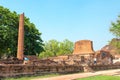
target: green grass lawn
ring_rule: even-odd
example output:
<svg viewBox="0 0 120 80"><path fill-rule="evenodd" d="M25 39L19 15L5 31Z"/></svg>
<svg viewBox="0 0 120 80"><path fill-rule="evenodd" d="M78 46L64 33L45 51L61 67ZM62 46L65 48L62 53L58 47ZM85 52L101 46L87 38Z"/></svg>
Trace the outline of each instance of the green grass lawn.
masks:
<svg viewBox="0 0 120 80"><path fill-rule="evenodd" d="M3 80L29 80L39 78L45 78L57 76L60 76L60 74L49 74L47 75L40 76L36 76L32 77L34 76L30 77L26 77L16 78L7 78Z"/></svg>
<svg viewBox="0 0 120 80"><path fill-rule="evenodd" d="M120 77L118 76L113 76L101 75L97 75L99 76L94 76L85 78L77 79L75 80L120 80Z"/></svg>
<svg viewBox="0 0 120 80"><path fill-rule="evenodd" d="M120 76L113 76L101 75L97 75L99 76L94 76L85 78L77 79L75 80L120 80ZM3 80L29 80L37 78L45 78L57 76L60 76L60 74L51 74L42 76L31 77L27 77L15 78L17 79L13 78L9 78Z"/></svg>

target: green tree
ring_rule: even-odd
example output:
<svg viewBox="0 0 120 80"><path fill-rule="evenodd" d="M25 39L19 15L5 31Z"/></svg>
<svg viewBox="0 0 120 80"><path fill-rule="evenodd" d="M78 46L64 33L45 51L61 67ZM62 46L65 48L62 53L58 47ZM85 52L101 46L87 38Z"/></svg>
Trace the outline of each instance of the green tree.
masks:
<svg viewBox="0 0 120 80"><path fill-rule="evenodd" d="M113 34L114 35L118 38L120 38L120 16L118 16L118 20L115 22L110 23L112 24L112 25L109 30L110 30L111 34L112 32Z"/></svg>
<svg viewBox="0 0 120 80"><path fill-rule="evenodd" d="M0 7L0 53L1 55L5 54L9 55L16 56L17 50L18 33L19 19L19 14L18 14L15 12L16 11L12 12L8 9L1 6ZM24 19L25 35L24 50L25 55L39 54L39 53L43 51L42 44L43 46L43 42L40 36L41 36L41 34L36 28L34 24L29 21L29 18L25 17Z"/></svg>
<svg viewBox="0 0 120 80"><path fill-rule="evenodd" d="M71 54L73 50L73 45L74 47L73 43L74 42L72 42L67 39L65 39L62 43L61 41L59 47L60 49L58 55L66 55Z"/></svg>
<svg viewBox="0 0 120 80"><path fill-rule="evenodd" d="M114 53L119 54L120 54L120 39L114 38L109 42L109 46L110 44L114 49L115 50Z"/></svg>
<svg viewBox="0 0 120 80"><path fill-rule="evenodd" d="M58 42L57 40L50 40L47 42L45 42L44 51L38 56L42 58L43 58L55 56L63 55L67 55L72 53L73 49L73 42L70 41L66 39L62 42Z"/></svg>
<svg viewBox="0 0 120 80"><path fill-rule="evenodd" d="M112 22L111 25L112 25L109 30L112 34L116 36L116 38L114 38L110 41L109 45L112 45L115 49L117 54L118 53L119 55L120 51L120 16L118 16L118 20L116 22Z"/></svg>
<svg viewBox="0 0 120 80"><path fill-rule="evenodd" d="M44 49L44 51L38 56L43 58L48 57L57 56L57 52L59 51L59 42L56 40L50 40L47 42L45 42Z"/></svg>

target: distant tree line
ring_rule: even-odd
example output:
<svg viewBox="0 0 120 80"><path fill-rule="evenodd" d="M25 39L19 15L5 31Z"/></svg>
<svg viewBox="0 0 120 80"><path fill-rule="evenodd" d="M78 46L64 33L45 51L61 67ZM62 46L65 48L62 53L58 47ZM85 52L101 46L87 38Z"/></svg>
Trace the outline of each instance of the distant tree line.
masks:
<svg viewBox="0 0 120 80"><path fill-rule="evenodd" d="M40 54L39 55L40 58L44 58L56 56L64 55L68 55L72 53L73 51L73 44L74 46L73 42L72 42L67 39L63 40L65 41L60 42L56 40L52 39L54 40L50 40L47 42L45 42L44 49L44 51Z"/></svg>

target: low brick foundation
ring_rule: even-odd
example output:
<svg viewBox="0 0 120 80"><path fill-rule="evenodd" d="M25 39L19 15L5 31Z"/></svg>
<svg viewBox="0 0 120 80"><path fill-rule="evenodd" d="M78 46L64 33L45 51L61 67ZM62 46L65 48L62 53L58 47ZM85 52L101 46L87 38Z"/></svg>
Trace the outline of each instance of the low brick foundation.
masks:
<svg viewBox="0 0 120 80"><path fill-rule="evenodd" d="M101 70L102 70L115 69L120 69L120 64L114 65L116 64L113 64L109 65L94 65L88 66L91 68L96 71Z"/></svg>
<svg viewBox="0 0 120 80"><path fill-rule="evenodd" d="M66 65L62 66L64 65L59 66L61 65L56 66L44 65L30 65L16 64L4 64L0 65L0 78L15 77L27 76L34 75L40 75L54 73L63 73L61 74L69 73L84 72L84 67L87 67L85 66L68 65ZM90 68L94 70L103 70L112 69L116 69L120 68L120 65L116 64L118 65L95 65L87 66Z"/></svg>
<svg viewBox="0 0 120 80"><path fill-rule="evenodd" d="M81 66L73 66L75 65L69 66L49 66L51 65L45 66L40 65L42 66L38 65L40 66L29 65L17 64L11 64L5 65L7 64L3 65L0 65L0 78L13 77L18 77L23 76L27 75L25 76L34 75L40 75L52 73L68 73L79 72L83 72L83 67Z"/></svg>

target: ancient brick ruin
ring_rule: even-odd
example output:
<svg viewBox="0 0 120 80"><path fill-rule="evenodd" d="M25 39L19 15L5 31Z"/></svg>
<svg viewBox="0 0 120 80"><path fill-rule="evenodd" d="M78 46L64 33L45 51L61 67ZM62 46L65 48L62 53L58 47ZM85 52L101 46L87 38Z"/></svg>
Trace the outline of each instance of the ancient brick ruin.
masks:
<svg viewBox="0 0 120 80"><path fill-rule="evenodd" d="M88 63L92 63L93 62L93 58L95 53L93 49L93 45L92 41L88 40L82 40L75 42L75 44L73 54L74 55L81 56L79 58L81 62Z"/></svg>
<svg viewBox="0 0 120 80"><path fill-rule="evenodd" d="M75 42L75 45L73 54L94 54L93 45L92 41L88 40L82 40Z"/></svg>
<svg viewBox="0 0 120 80"><path fill-rule="evenodd" d="M0 79L2 78L17 77L26 76L30 76L30 75L32 76L48 74L55 73L65 74L66 73L74 73L78 72L91 71L91 69L94 70L102 70L115 69L119 69L120 67L120 65L119 64L105 65L90 65L88 66L79 64L78 62L74 62L74 64L70 64L72 65L62 62L64 63L59 63L49 60L39 60L35 62L33 63L35 64L29 64L25 65L19 64L9 64L5 65L7 64L0 65Z"/></svg>
<svg viewBox="0 0 120 80"><path fill-rule="evenodd" d="M93 48L92 50L92 45L91 41L87 40L82 40L83 43L80 42L82 41L77 42L80 43L77 47L79 46L80 48L77 49L77 51L74 50L74 52L78 52L80 53L78 54L73 53L72 55L64 56L53 57L48 59L39 59L35 57L37 56L28 56L30 59L30 63L29 63L25 65L22 64L22 60L17 60L17 59L6 61L0 61L1 65L0 66L0 78L13 77L27 76L32 75L40 75L54 73L59 73L61 74L70 73L83 72L97 70L114 69L120 68L120 64L100 64L94 65L92 62L93 54L95 54ZM92 64L87 64L89 63L85 61L91 61ZM99 59L100 54L96 55ZM107 53L108 57L110 56L109 52L108 54ZM89 46L87 47L87 49L85 45ZM82 60L83 58L84 56L84 61ZM86 60L86 59L90 59L91 60ZM76 46L76 44L74 45ZM82 45L80 45L81 43ZM84 53L85 52L87 53Z"/></svg>
<svg viewBox="0 0 120 80"><path fill-rule="evenodd" d="M23 63L24 49L24 13L20 15L19 24L18 42L17 58L15 58L8 60L0 60L0 80L1 78L12 77L18 77L28 75L38 75L54 73L70 73L81 72L97 70L114 69L120 68L120 63L118 64L97 64L97 65L93 63L93 59L94 57L98 58L98 62L101 62L102 58L103 60L102 56L101 56L104 51L101 51L96 54L96 53L93 48L93 44L92 41L88 40L82 40L75 42L75 44L73 54L64 56L51 57L46 59L39 59L35 56L28 56L29 60L30 60L29 63L24 65ZM108 60L108 58L112 57L111 54L106 52L106 56L103 57L105 58L103 59Z"/></svg>
<svg viewBox="0 0 120 80"><path fill-rule="evenodd" d="M112 64L113 62L114 57L109 51L99 50L98 52L97 50L95 56L97 60L97 64L104 64L102 65Z"/></svg>
<svg viewBox="0 0 120 80"><path fill-rule="evenodd" d="M19 27L18 40L18 44L17 53L17 57L19 60L23 60L24 52L24 13L20 15L19 22Z"/></svg>

